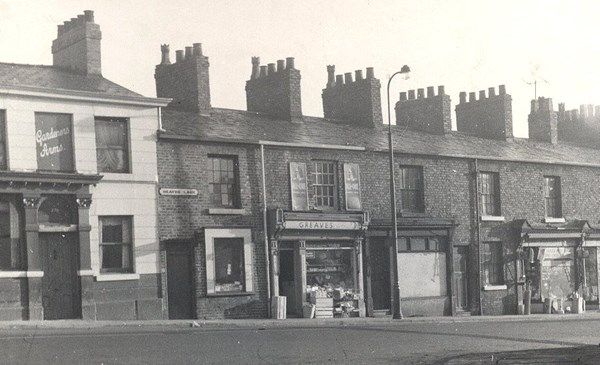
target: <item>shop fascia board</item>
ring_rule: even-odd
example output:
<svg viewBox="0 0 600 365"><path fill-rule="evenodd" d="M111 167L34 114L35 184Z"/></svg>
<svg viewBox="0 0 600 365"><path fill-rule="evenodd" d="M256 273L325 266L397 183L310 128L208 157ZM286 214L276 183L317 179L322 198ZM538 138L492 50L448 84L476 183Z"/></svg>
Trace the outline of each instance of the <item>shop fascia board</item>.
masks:
<svg viewBox="0 0 600 365"><path fill-rule="evenodd" d="M114 95L109 95L101 93L60 89L47 88L24 86L4 86L0 85L0 95L28 97L35 98L41 98L96 103L115 104L136 106L151 107L165 107L173 100L165 98L150 98L142 96L138 97Z"/></svg>

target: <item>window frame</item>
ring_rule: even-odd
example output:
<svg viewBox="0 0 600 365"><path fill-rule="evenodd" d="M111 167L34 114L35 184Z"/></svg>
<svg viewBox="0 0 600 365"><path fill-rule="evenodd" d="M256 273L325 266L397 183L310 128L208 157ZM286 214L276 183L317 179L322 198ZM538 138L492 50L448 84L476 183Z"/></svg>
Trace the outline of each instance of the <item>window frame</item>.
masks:
<svg viewBox="0 0 600 365"><path fill-rule="evenodd" d="M479 171L478 176L479 202L480 216L485 216L500 217L502 213L501 212L500 182L500 177L498 172L488 171ZM485 189L490 191L483 192L485 186L490 186L489 189ZM489 177L489 183L484 182L484 178ZM491 207L491 212L485 208L487 207ZM489 203L485 202L489 199Z"/></svg>
<svg viewBox="0 0 600 365"><path fill-rule="evenodd" d="M0 143L4 145L2 148L0 145L0 149L3 153L4 159L0 161L0 170L3 171L9 170L8 151L8 140L7 135L8 137L7 128L7 109L0 109Z"/></svg>
<svg viewBox="0 0 600 365"><path fill-rule="evenodd" d="M132 172L131 135L131 126L130 119L126 117L116 117L94 116L94 128L96 148L96 159L97 171L98 173L119 174L131 174ZM124 147L125 150L123 154L126 159L126 169L123 171L109 171L101 170L99 164L98 151L100 148L98 145L98 134L97 127L99 121L104 122L117 122L125 124L124 132L126 133ZM103 149L110 149L108 146Z"/></svg>
<svg viewBox="0 0 600 365"><path fill-rule="evenodd" d="M448 246L448 236L399 236L398 239L398 253L446 253ZM411 241L415 239L424 239L424 249L413 250ZM436 247L435 249L432 249L432 245L429 240L437 240ZM405 240L406 244L400 243L401 240Z"/></svg>
<svg viewBox="0 0 600 365"><path fill-rule="evenodd" d="M24 212L17 195L2 194L0 197L0 202L7 204L8 224L9 232L1 237L3 239L16 240L18 247L16 248L16 252L9 250L10 257L9 260L11 263L10 268L0 268L0 273L4 273L19 272L27 270L27 255L25 241Z"/></svg>
<svg viewBox="0 0 600 365"><path fill-rule="evenodd" d="M204 228L204 235L207 293L208 296L230 296L252 294L254 290L253 283L253 256L254 244L252 241L251 229L247 228ZM215 238L243 238L244 280L243 291L229 292L218 292L215 290L216 284Z"/></svg>
<svg viewBox="0 0 600 365"><path fill-rule="evenodd" d="M424 185L423 167L416 165L399 165L399 184L400 212L403 213L425 213ZM404 192L409 193L417 193L418 205L414 210L410 207L405 207ZM406 173L410 171L415 171L418 179L416 188L407 188L405 183L410 174Z"/></svg>
<svg viewBox="0 0 600 365"><path fill-rule="evenodd" d="M337 161L329 160L312 160L312 169L311 173L312 179L311 184L313 209L325 211L329 211L338 210L339 204L339 199L338 194L339 190L338 171L338 166ZM319 174L323 176L327 175L331 175L333 179L333 183L331 184L317 183ZM317 164L321 164L323 166L326 164L330 165L332 169L331 173L318 172ZM332 195L318 195L317 190L319 187L332 189ZM326 199L332 199L332 205L317 205L317 199Z"/></svg>
<svg viewBox="0 0 600 365"><path fill-rule="evenodd" d="M545 211L544 213L546 218L563 218L562 207L562 193L561 180L559 176L544 175L544 203ZM553 189L550 189L549 181L553 181L554 183ZM549 206L549 200L554 200L554 204L551 206ZM552 196L551 192L555 192L555 196ZM551 211L549 213L549 207Z"/></svg>
<svg viewBox="0 0 600 365"><path fill-rule="evenodd" d="M504 254L502 241L483 241L481 244L481 265L482 267L481 274L484 278L484 286L500 286L505 285L506 282L504 270L504 261L503 256Z"/></svg>
<svg viewBox="0 0 600 365"><path fill-rule="evenodd" d="M100 215L98 217L99 253L98 251L99 264L98 266L100 274L131 274L135 273L134 243L134 220L132 215ZM103 259L103 246L114 246L118 245L122 246L127 244L129 247L129 268L103 268L102 257ZM122 222L128 222L130 235L128 236L129 242L103 242L103 219L121 219Z"/></svg>
<svg viewBox="0 0 600 365"><path fill-rule="evenodd" d="M241 208L241 199L239 167L239 160L237 155L209 154L208 156L208 170L210 174L208 181L209 186L208 191L210 203L210 207L215 208L234 209ZM214 161L215 159L232 161L233 169L233 175L232 194L231 198L232 200L232 205L215 204L214 197L215 195L213 186L218 184L219 186L228 185L228 183L217 182L213 182L215 170L214 167ZM222 197L223 193L222 192L218 195L221 197L220 201L222 201ZM223 171L219 170L220 175Z"/></svg>

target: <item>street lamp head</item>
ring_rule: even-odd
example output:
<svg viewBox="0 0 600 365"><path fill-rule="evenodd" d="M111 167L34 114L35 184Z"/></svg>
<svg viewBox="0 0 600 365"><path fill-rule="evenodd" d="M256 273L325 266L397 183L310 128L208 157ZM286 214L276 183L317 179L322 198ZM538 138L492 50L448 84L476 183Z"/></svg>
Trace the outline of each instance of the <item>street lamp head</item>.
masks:
<svg viewBox="0 0 600 365"><path fill-rule="evenodd" d="M400 71L400 73L409 73L410 71L410 69L408 65L404 65L404 67L403 65Z"/></svg>

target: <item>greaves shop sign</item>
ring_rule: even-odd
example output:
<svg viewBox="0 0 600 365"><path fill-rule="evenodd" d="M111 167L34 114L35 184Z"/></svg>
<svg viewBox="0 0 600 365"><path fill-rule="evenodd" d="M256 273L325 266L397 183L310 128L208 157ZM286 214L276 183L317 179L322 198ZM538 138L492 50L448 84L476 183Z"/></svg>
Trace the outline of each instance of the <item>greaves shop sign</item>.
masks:
<svg viewBox="0 0 600 365"><path fill-rule="evenodd" d="M63 171L70 172L74 170L73 161L72 121L71 115L65 114L35 113L35 134L38 170L51 171Z"/></svg>

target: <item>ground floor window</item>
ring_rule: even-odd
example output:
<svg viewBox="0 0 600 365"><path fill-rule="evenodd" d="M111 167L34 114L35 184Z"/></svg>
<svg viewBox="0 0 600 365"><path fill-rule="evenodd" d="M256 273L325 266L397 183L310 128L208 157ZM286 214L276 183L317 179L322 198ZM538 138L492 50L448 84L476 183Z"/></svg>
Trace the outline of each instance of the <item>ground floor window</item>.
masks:
<svg viewBox="0 0 600 365"><path fill-rule="evenodd" d="M133 272L132 247L132 217L128 216L104 216L99 218L100 234L100 254L101 272L117 272L121 273L126 272Z"/></svg>
<svg viewBox="0 0 600 365"><path fill-rule="evenodd" d="M502 242L482 242L482 267L484 278L484 283L487 285L504 285L504 269L503 265Z"/></svg>
<svg viewBox="0 0 600 365"><path fill-rule="evenodd" d="M597 247L588 247L584 249L583 254L584 259L583 261L585 277L581 286L582 290L582 295L584 299L588 302L598 302L598 275L597 252Z"/></svg>
<svg viewBox="0 0 600 365"><path fill-rule="evenodd" d="M253 291L252 273L252 254L253 246L250 229L207 229L204 230L204 237L206 264L206 272L207 294L221 294L251 292Z"/></svg>
<svg viewBox="0 0 600 365"><path fill-rule="evenodd" d="M313 250L307 249L306 254L307 278L307 286L312 290L322 290L332 294L335 289L351 295L354 291L355 275L353 271L353 249L321 249Z"/></svg>
<svg viewBox="0 0 600 365"><path fill-rule="evenodd" d="M22 216L20 208L15 196L0 196L0 270L6 271L21 270L25 269L26 258L25 257L25 244L22 229Z"/></svg>

